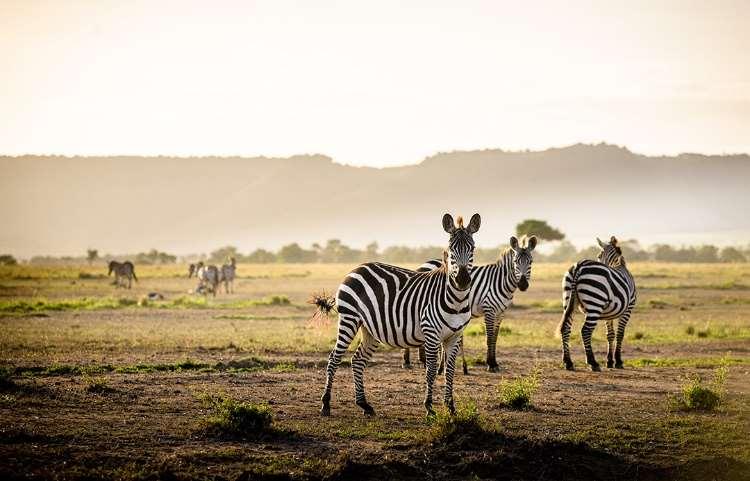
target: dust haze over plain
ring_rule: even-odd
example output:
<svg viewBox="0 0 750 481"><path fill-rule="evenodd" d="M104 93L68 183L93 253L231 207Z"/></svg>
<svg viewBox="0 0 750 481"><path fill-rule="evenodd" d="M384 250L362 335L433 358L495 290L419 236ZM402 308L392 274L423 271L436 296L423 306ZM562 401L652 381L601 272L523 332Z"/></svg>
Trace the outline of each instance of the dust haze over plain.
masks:
<svg viewBox="0 0 750 481"><path fill-rule="evenodd" d="M0 99L0 156L0 173L0 250L24 257L37 254L79 254L91 246L103 252L129 253L154 247L178 253L201 252L231 243L245 250L338 238L357 247L376 239L381 245L444 243L438 220L443 211L484 214L480 246L503 243L517 221L533 216L550 221L579 245L610 232L645 242L747 244L750 234L743 180L748 178L748 156L727 154L750 152L750 64L747 60L749 3L738 1L533 2L398 2L274 1L205 3L188 1L62 2L12 0L0 3L0 68L4 73Z"/></svg>

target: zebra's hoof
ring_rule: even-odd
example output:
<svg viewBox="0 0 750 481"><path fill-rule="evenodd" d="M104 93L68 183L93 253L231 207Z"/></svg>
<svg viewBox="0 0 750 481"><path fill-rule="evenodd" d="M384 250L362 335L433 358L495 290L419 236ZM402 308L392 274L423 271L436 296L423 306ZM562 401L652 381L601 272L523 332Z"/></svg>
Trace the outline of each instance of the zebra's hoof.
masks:
<svg viewBox="0 0 750 481"><path fill-rule="evenodd" d="M622 361L618 361L620 362L616 362L614 367L617 369L624 369L624 366Z"/></svg>
<svg viewBox="0 0 750 481"><path fill-rule="evenodd" d="M323 406L322 406L320 411L320 415L326 417L330 416L330 406L325 405Z"/></svg>
<svg viewBox="0 0 750 481"><path fill-rule="evenodd" d="M598 363L596 364L590 364L589 366L591 371L594 372L601 372L601 368L599 364Z"/></svg>
<svg viewBox="0 0 750 481"><path fill-rule="evenodd" d="M564 364L565 369L569 371L575 371L575 367L572 361L565 361Z"/></svg>
<svg viewBox="0 0 750 481"><path fill-rule="evenodd" d="M611 369L614 368L614 362L612 361L607 361L607 368Z"/></svg>
<svg viewBox="0 0 750 481"><path fill-rule="evenodd" d="M463 366L463 374L465 375L469 375L468 367L467 366Z"/></svg>
<svg viewBox="0 0 750 481"><path fill-rule="evenodd" d="M370 406L368 402L363 402L361 403L357 403L358 406L363 410L363 414L367 416L374 416L375 412L371 405Z"/></svg>
<svg viewBox="0 0 750 481"><path fill-rule="evenodd" d="M498 363L493 365L488 365L487 370L489 372L491 372L496 373L500 371Z"/></svg>
<svg viewBox="0 0 750 481"><path fill-rule="evenodd" d="M456 410L455 405L452 401L451 403L446 404L446 406L451 416L455 416L456 414Z"/></svg>
<svg viewBox="0 0 750 481"><path fill-rule="evenodd" d="M404 363L401 365L402 369L412 369L412 365L409 363Z"/></svg>

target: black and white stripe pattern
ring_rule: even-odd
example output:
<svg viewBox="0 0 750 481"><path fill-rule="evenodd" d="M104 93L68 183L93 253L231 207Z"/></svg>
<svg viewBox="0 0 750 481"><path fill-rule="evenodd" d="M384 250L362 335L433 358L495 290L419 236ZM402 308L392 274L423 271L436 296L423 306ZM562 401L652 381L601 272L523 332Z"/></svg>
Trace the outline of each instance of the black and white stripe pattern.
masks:
<svg viewBox="0 0 750 481"><path fill-rule="evenodd" d="M441 343L447 354L444 402L451 412L455 411L452 395L452 383L459 338L470 317L469 295L474 248L473 234L479 229L481 218L476 213L466 228L459 216L457 226L448 213L443 218L443 227L450 235L449 248L444 254L444 267L428 272L419 273L398 267L380 263L368 263L361 265L348 274L338 289L335 302L339 317L337 342L329 357L321 411L321 415L330 415L331 392L335 374L342 357L357 333L362 327L362 340L351 361L355 387L355 402L366 414L371 415L375 412L366 399L363 376L366 364L373 354L378 343L404 348L424 345L426 353L426 392L424 405L428 413L432 413L433 384L436 376L438 351ZM333 301L329 302L318 297L314 302L327 314L334 306Z"/></svg>
<svg viewBox="0 0 750 481"><path fill-rule="evenodd" d="M563 361L567 370L575 369L569 353L569 341L573 314L576 307L586 316L581 332L588 365L594 371L600 371L600 365L596 362L591 345L592 332L601 318L607 321L607 338L608 344L607 367L623 368L621 352L625 329L636 302L636 289L633 277L627 268L621 250L617 245L617 239L613 236L608 244L597 238L601 251L598 256L598 261L584 260L573 265L564 276L562 284L564 312L558 329L562 339ZM613 324L618 319L616 334Z"/></svg>
<svg viewBox="0 0 750 481"><path fill-rule="evenodd" d="M537 244L536 236L524 237L520 241L513 235L510 239L510 246L502 252L499 259L496 263L475 267L471 273L471 280L470 302L472 317L484 317L485 322L487 347L486 360L487 369L492 372L496 372L500 369L496 359L496 345L501 322L508 307L512 304L513 296L516 290L527 291L531 277L531 270L533 259L532 253ZM428 271L439 268L443 263L436 259L427 262L418 268L418 272ZM462 354L464 373L468 370L463 352L463 338L460 343ZM409 366L409 351L407 348L404 352L404 367Z"/></svg>
<svg viewBox="0 0 750 481"><path fill-rule="evenodd" d="M127 279L127 288L130 289L132 285L132 280L138 281L135 272L133 262L127 261L121 263L113 260L109 262L109 268L108 275L111 275L114 271L115 277L115 283L116 287L125 287L124 280Z"/></svg>
<svg viewBox="0 0 750 481"><path fill-rule="evenodd" d="M207 291L211 292L215 298L218 289L221 275L219 269L214 265L209 265L207 266L201 261L196 264L190 264L189 269L189 278L195 275L198 279L198 285L194 291L198 293L203 293Z"/></svg>
<svg viewBox="0 0 750 481"><path fill-rule="evenodd" d="M222 265L220 272L220 282L224 284L226 294L230 293L230 286L233 294L233 283L235 278L236 268L236 261L234 257L229 257L227 264Z"/></svg>

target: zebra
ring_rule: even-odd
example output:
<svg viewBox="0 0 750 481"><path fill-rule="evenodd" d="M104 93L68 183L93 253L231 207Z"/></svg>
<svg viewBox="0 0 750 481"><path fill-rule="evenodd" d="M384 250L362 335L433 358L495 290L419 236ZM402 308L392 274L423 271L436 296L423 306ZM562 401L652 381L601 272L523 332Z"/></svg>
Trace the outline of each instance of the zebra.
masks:
<svg viewBox="0 0 750 481"><path fill-rule="evenodd" d="M487 349L486 358L487 371L496 372L500 369L496 359L496 344L500 326L507 308L511 305L516 288L526 292L529 286L533 259L532 254L537 244L537 238L533 235L529 237L523 236L520 241L515 235L510 237L508 248L501 252L500 257L496 263L476 267L471 271L472 282L470 297L471 313L473 317L483 316L485 321ZM437 259L428 262L417 268L418 272L433 270L441 267L441 261ZM403 349L403 367L410 367L409 349ZM469 373L463 350L463 337L460 342L464 374ZM420 348L420 360L425 358Z"/></svg>
<svg viewBox="0 0 750 481"><path fill-rule="evenodd" d="M226 294L230 293L230 284L231 286L231 291L233 294L233 282L235 278L236 268L236 261L234 257L228 257L228 264L224 264L220 269L220 282L224 284Z"/></svg>
<svg viewBox="0 0 750 481"><path fill-rule="evenodd" d="M616 238L612 236L608 244L596 238L601 250L597 257L597 261L583 260L570 267L562 281L564 310L557 332L562 339L563 362L567 370L574 370L574 365L570 358L569 341L573 314L576 307L586 316L581 332L587 363L592 371L602 371L592 352L591 342L592 332L601 318L607 320L607 339L608 345L607 368L623 369L621 352L625 329L636 302L636 286L632 275L629 271ZM615 319L619 319L615 335L613 323Z"/></svg>
<svg viewBox="0 0 750 481"><path fill-rule="evenodd" d="M135 272L133 263L129 261L126 261L122 263L113 260L108 263L109 270L108 271L108 276L114 272L115 276L114 284L118 287L124 287L123 280L127 279L128 283L127 288L131 290L132 284L132 280L138 281Z"/></svg>
<svg viewBox="0 0 750 481"><path fill-rule="evenodd" d="M209 265L207 266L201 261L196 264L190 264L189 269L189 278L194 275L198 278L199 282L195 292L202 292L206 289L212 293L215 298L220 281L220 273L218 268L214 265Z"/></svg>
<svg viewBox="0 0 750 481"><path fill-rule="evenodd" d="M325 316L336 308L339 317L337 341L328 358L324 393L321 398L321 415L330 416L330 399L335 374L342 357L357 333L362 327L362 339L351 361L355 390L355 402L367 416L376 412L366 399L364 387L364 370L378 343L404 348L425 345L426 357L426 390L424 406L429 414L433 414L433 385L436 377L438 349L441 343L448 355L445 377L445 389L444 402L451 413L455 413L452 388L458 341L471 316L468 303L474 250L473 234L477 232L482 221L478 213L473 215L468 226L464 227L462 218L458 216L456 224L450 214L445 214L442 220L443 228L450 236L448 249L443 253L443 267L432 271L419 273L403 268L376 262L362 264L349 273L342 282L334 299L322 295L314 296L312 301Z"/></svg>

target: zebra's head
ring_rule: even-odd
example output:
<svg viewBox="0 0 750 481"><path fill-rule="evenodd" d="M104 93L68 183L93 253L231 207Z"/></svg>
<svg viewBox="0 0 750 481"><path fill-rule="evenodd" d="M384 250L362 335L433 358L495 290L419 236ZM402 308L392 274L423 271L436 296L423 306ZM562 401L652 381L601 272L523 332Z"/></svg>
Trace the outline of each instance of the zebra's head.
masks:
<svg viewBox="0 0 750 481"><path fill-rule="evenodd" d="M108 267L108 275L111 275L113 271L115 271L117 264L117 262L113 260L109 262Z"/></svg>
<svg viewBox="0 0 750 481"><path fill-rule="evenodd" d="M189 266L189 278L190 278L194 275L198 276L198 271L202 266L203 268L203 263L204 262L200 261L198 263L194 264L191 263Z"/></svg>
<svg viewBox="0 0 750 481"><path fill-rule="evenodd" d="M470 272L473 264L473 258L475 245L473 239L473 234L478 231L481 223L481 218L479 214L474 214L471 219L468 227L464 227L462 217L458 217L455 223L452 216L446 213L443 217L442 221L444 230L450 234L449 244L448 248L444 253L444 261L450 280L454 286L461 290L465 290L470 286L471 280Z"/></svg>
<svg viewBox="0 0 750 481"><path fill-rule="evenodd" d="M612 236L609 243L604 242L598 238L596 239L601 250L596 259L604 264L612 267L621 265L624 261L621 248L618 246L618 242L616 238Z"/></svg>
<svg viewBox="0 0 750 481"><path fill-rule="evenodd" d="M533 235L530 237L522 237L521 242L513 235L510 239L510 248L513 253L513 258L512 265L515 278L521 291L527 291L531 277L531 271L533 259L532 253L537 244L537 238Z"/></svg>

